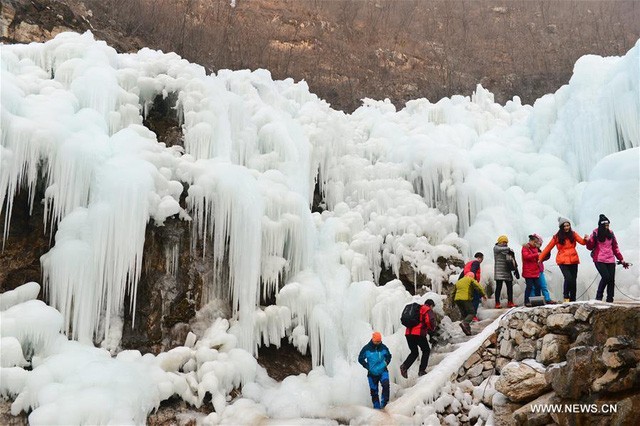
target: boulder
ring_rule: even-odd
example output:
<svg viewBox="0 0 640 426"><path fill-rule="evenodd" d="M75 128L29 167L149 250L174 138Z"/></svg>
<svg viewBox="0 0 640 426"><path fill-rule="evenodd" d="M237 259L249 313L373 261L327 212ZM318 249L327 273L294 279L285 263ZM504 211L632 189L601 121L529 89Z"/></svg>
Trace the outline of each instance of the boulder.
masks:
<svg viewBox="0 0 640 426"><path fill-rule="evenodd" d="M633 341L624 335L607 339L602 356L603 361L606 366L611 369L630 368L636 366L640 357L640 350L633 349Z"/></svg>
<svg viewBox="0 0 640 426"><path fill-rule="evenodd" d="M591 346L594 339L591 331L589 330L585 331L578 334L575 340L571 345L571 347L584 346Z"/></svg>
<svg viewBox="0 0 640 426"><path fill-rule="evenodd" d="M543 329L543 327L539 324L531 320L526 320L523 325L522 329L523 335L530 338L532 337L537 338L537 337L541 337L541 333Z"/></svg>
<svg viewBox="0 0 640 426"><path fill-rule="evenodd" d="M519 361L526 359L534 359L536 355L536 346L534 341L530 340L524 340L521 344L516 347L515 352L515 359Z"/></svg>
<svg viewBox="0 0 640 426"><path fill-rule="evenodd" d="M578 321L588 322L589 319L591 315L596 308L592 305L588 304L582 304L576 311L574 315L575 319Z"/></svg>
<svg viewBox="0 0 640 426"><path fill-rule="evenodd" d="M478 386L482 383L485 378L486 377L481 374L480 375L473 377L472 376L469 380L474 386Z"/></svg>
<svg viewBox="0 0 640 426"><path fill-rule="evenodd" d="M606 368L601 360L601 355L599 348L593 347L581 346L569 350L566 355L566 362L547 370L547 379L559 397L577 400L590 392L592 383L606 372Z"/></svg>
<svg viewBox="0 0 640 426"><path fill-rule="evenodd" d="M510 340L504 339L500 344L500 353L499 351L500 356L512 359L514 358L516 354L515 353L514 342Z"/></svg>
<svg viewBox="0 0 640 426"><path fill-rule="evenodd" d="M616 337L611 337L607 339L604 345L605 349L609 351L614 352L631 347L633 347L633 341L627 336L618 336Z"/></svg>
<svg viewBox="0 0 640 426"><path fill-rule="evenodd" d="M483 364L477 364L471 368L467 371L467 375L470 379L471 378L481 375L483 371Z"/></svg>
<svg viewBox="0 0 640 426"><path fill-rule="evenodd" d="M621 370L615 370L609 369L605 374L594 381L592 385L592 390L595 392L608 393L617 393L640 388L640 367Z"/></svg>
<svg viewBox="0 0 640 426"><path fill-rule="evenodd" d="M546 324L549 329L554 332L562 332L566 334L570 334L572 332L572 328L575 323L575 319L573 315L568 313L564 314L558 313L549 315L546 319Z"/></svg>
<svg viewBox="0 0 640 426"><path fill-rule="evenodd" d="M555 392L548 392L520 408L513 413L513 417L517 425L538 426L543 426L552 422L551 413L536 412L531 408L534 406L548 405L554 403Z"/></svg>
<svg viewBox="0 0 640 426"><path fill-rule="evenodd" d="M539 396L548 391L550 387L545 380L544 370L541 370L527 363L521 362L511 362L502 369L500 378L496 381L496 390L503 394L512 401L517 402L523 402L531 400Z"/></svg>
<svg viewBox="0 0 640 426"><path fill-rule="evenodd" d="M513 417L513 413L523 405L512 402L504 395L497 391L492 398L492 403L494 418L494 424L504 426L516 426L516 423Z"/></svg>
<svg viewBox="0 0 640 426"><path fill-rule="evenodd" d="M536 360L544 364L554 363L563 361L569 348L569 339L566 335L552 334L546 334L542 339L542 345L537 357Z"/></svg>

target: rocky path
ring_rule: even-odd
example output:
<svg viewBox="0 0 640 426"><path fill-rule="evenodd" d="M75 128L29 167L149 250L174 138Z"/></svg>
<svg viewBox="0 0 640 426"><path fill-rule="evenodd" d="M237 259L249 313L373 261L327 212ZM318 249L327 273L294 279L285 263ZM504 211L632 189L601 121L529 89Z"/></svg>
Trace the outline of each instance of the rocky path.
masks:
<svg viewBox="0 0 640 426"><path fill-rule="evenodd" d="M432 349L427 369L427 373L435 369L442 360L457 349L464 343L468 341L483 330L502 314L508 311L508 309L486 309L480 308L478 315L480 322L472 322L471 327L472 335L468 336L463 336L452 338L447 341L433 346Z"/></svg>

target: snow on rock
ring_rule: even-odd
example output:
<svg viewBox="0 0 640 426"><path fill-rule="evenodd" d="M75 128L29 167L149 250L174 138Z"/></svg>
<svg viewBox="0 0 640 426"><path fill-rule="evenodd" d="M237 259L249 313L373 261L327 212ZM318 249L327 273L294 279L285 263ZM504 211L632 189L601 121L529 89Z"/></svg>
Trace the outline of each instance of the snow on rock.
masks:
<svg viewBox="0 0 640 426"><path fill-rule="evenodd" d="M4 311L12 306L22 303L28 300L36 299L40 291L40 285L35 282L30 282L25 284L24 284L13 290L7 291L1 294L0 295L0 311Z"/></svg>

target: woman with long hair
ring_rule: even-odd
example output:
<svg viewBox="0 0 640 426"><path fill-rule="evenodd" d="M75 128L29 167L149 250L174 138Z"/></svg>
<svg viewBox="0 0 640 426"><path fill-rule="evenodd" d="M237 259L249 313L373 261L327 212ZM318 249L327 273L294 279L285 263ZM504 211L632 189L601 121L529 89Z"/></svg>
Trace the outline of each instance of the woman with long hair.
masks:
<svg viewBox="0 0 640 426"><path fill-rule="evenodd" d="M560 268L564 278L563 292L564 298L564 302L576 301L576 293L578 266L580 262L576 248L577 243L585 246L588 235L582 237L574 231L573 231L569 220L563 217L558 217L559 229L544 249L539 256L539 261L543 262L554 246L557 248L556 262Z"/></svg>
<svg viewBox="0 0 640 426"><path fill-rule="evenodd" d="M587 249L591 250L591 255L595 264L596 268L601 276L596 295L597 300L602 300L605 289L607 293L606 302L613 302L615 283L615 262L617 258L626 270L630 265L625 262L619 248L615 235L610 229L610 224L609 219L603 214L599 214L598 228L594 229L586 244Z"/></svg>

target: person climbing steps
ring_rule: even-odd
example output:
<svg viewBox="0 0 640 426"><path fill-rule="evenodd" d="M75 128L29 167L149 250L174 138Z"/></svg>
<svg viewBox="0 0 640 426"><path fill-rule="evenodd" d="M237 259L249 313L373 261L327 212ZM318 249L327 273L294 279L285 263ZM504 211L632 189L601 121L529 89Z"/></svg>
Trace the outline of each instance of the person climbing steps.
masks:
<svg viewBox="0 0 640 426"><path fill-rule="evenodd" d="M432 299L426 299L423 305L419 307L417 318L412 322L407 322L403 315L401 321L406 328L405 335L406 340L411 352L407 358L400 366L400 373L404 378L408 378L408 370L418 357L418 348L422 350L422 355L419 367L418 377L426 374L426 369L430 354L430 348L427 335L435 330L436 326L436 317L433 308L436 305Z"/></svg>
<svg viewBox="0 0 640 426"><path fill-rule="evenodd" d="M460 326L466 335L471 335L471 329L470 324L474 316L475 312L472 301L474 291L478 292L485 301L486 297L484 290L476 280L473 272L468 272L465 276L457 281L452 292L452 298L459 309L463 318Z"/></svg>
<svg viewBox="0 0 640 426"><path fill-rule="evenodd" d="M391 354L387 346L382 343L382 337L379 331L373 332L371 340L362 348L359 354L358 361L368 372L367 377L374 409L384 409L389 400L389 373L387 367L391 360ZM382 385L382 399L379 398L379 385Z"/></svg>

